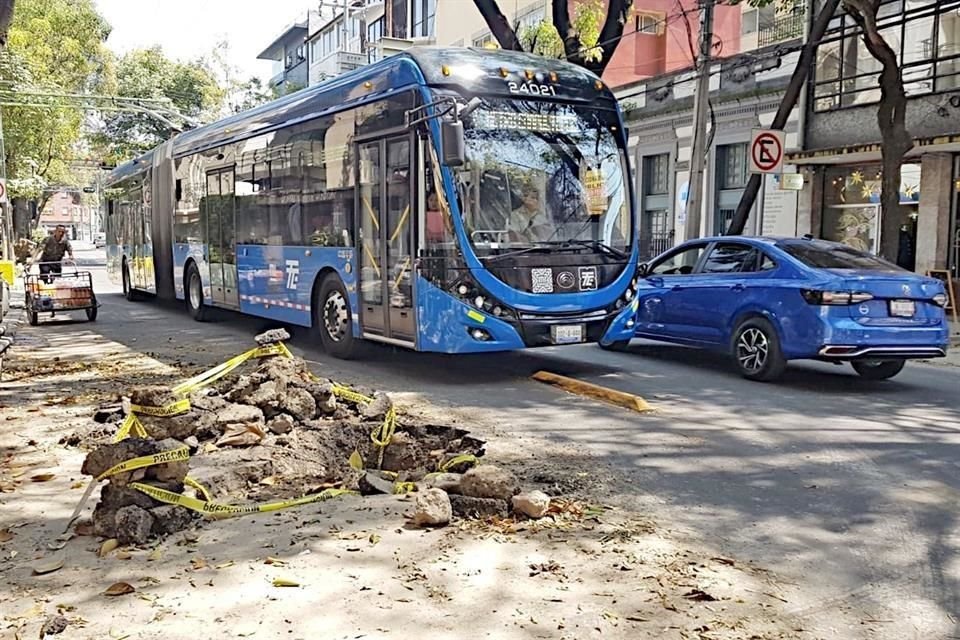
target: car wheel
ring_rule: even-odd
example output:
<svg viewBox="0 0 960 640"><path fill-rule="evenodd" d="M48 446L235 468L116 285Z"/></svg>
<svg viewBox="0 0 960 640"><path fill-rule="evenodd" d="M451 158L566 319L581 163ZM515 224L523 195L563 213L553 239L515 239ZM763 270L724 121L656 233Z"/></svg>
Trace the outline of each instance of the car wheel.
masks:
<svg viewBox="0 0 960 640"><path fill-rule="evenodd" d="M621 340L617 341L614 341L608 344L598 343L601 349L608 351L619 352L626 352L629 350L630 340Z"/></svg>
<svg viewBox="0 0 960 640"><path fill-rule="evenodd" d="M124 297L129 301L135 301L139 300L139 296L132 286L130 278L128 264L124 262L122 270L122 284Z"/></svg>
<svg viewBox="0 0 960 640"><path fill-rule="evenodd" d="M98 309L97 302L94 296L90 302L94 305L91 307L86 309L86 315L89 322L95 322L98 316Z"/></svg>
<svg viewBox="0 0 960 640"><path fill-rule="evenodd" d="M869 380L884 380L892 378L901 372L905 365L905 361L901 359L896 360L865 360L852 362L853 369L863 378Z"/></svg>
<svg viewBox="0 0 960 640"><path fill-rule="evenodd" d="M351 310L348 296L344 286L336 275L327 275L322 282L313 304L313 328L318 333L325 352L340 359L349 359L355 356L358 342L353 335Z"/></svg>
<svg viewBox="0 0 960 640"><path fill-rule="evenodd" d="M37 326L39 322L39 317L37 312L31 311L28 314L28 321L31 326Z"/></svg>
<svg viewBox="0 0 960 640"><path fill-rule="evenodd" d="M783 355L776 330L770 322L762 318L751 318L740 324L734 334L732 352L739 371L745 378L758 381L772 381L778 378L786 368L786 360Z"/></svg>
<svg viewBox="0 0 960 640"><path fill-rule="evenodd" d="M187 271L185 279L185 302L188 313L198 322L202 322L206 320L207 314L207 308L203 301L203 294L202 281L196 265L191 263Z"/></svg>

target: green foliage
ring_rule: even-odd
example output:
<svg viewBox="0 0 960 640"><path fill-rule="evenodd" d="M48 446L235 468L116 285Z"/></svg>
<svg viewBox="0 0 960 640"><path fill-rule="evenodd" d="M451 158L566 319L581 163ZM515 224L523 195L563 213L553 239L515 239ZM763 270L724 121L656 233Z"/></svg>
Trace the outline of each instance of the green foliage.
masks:
<svg viewBox="0 0 960 640"><path fill-rule="evenodd" d="M571 20L571 26L577 34L580 45L584 50L584 60L599 61L602 56L602 50L597 45L605 17L606 11L603 0L582 0L574 8ZM539 24L522 29L518 35L525 50L550 58L560 58L564 56L564 48L562 39L553 23L548 21L541 21Z"/></svg>
<svg viewBox="0 0 960 640"><path fill-rule="evenodd" d="M130 51L117 61L109 82L115 83L116 94L126 98L147 99L153 101L140 103L145 107L175 121L165 109L197 119L210 120L216 117L226 95L204 59L186 63L173 61L166 57L158 45L151 48ZM108 111L103 114L103 125L95 137L96 143L105 149L105 159L113 161L121 161L140 154L170 137L171 133L169 125L145 112Z"/></svg>
<svg viewBox="0 0 960 640"><path fill-rule="evenodd" d="M66 105L64 98L48 94L81 92L98 89L106 57L104 43L110 27L96 11L92 0L19 0L8 34L7 46L0 59L0 95L7 101L13 99L50 106L2 106L7 169L11 197L37 198L48 183L70 183L71 175L69 160L82 133L83 113Z"/></svg>

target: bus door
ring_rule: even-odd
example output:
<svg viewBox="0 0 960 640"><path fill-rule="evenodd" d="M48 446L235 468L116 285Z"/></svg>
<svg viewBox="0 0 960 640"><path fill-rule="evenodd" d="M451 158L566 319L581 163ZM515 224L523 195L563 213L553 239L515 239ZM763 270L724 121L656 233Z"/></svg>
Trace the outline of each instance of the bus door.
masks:
<svg viewBox="0 0 960 640"><path fill-rule="evenodd" d="M207 174L205 209L208 255L207 260L210 272L211 296L214 303L222 306L239 307L235 245L235 210L234 187L234 168L212 172Z"/></svg>
<svg viewBox="0 0 960 640"><path fill-rule="evenodd" d="M143 194L142 187L133 191L130 197L130 205L132 216L132 225L130 237L130 277L132 288L143 289L145 280L143 260L144 230L144 215Z"/></svg>
<svg viewBox="0 0 960 640"><path fill-rule="evenodd" d="M357 179L357 250L360 257L360 320L364 336L384 338L410 346L414 345L416 337L413 301L413 258L416 254L415 239L415 215L413 209L412 137L407 134L358 144L356 175Z"/></svg>

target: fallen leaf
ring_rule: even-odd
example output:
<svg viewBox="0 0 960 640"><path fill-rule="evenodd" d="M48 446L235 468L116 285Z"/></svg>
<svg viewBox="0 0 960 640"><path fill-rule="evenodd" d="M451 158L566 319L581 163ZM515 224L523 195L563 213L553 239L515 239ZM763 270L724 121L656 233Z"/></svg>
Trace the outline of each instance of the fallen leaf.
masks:
<svg viewBox="0 0 960 640"><path fill-rule="evenodd" d="M105 590L102 595L111 596L118 596L133 593L136 591L135 587L125 582L116 582Z"/></svg>
<svg viewBox="0 0 960 640"><path fill-rule="evenodd" d="M227 425L221 438L215 443L217 447L232 446L242 447L255 445L259 443L266 435L262 428L253 423L239 423Z"/></svg>
<svg viewBox="0 0 960 640"><path fill-rule="evenodd" d="M735 566L735 561L729 558L718 556L710 558L714 561L726 565L731 566Z"/></svg>
<svg viewBox="0 0 960 640"><path fill-rule="evenodd" d="M207 561L203 558L198 557L192 559L191 562L192 570L197 571L208 567Z"/></svg>
<svg viewBox="0 0 960 640"><path fill-rule="evenodd" d="M114 558L121 560L128 560L132 558L132 554L127 551L123 550L124 551L119 551L115 554Z"/></svg>
<svg viewBox="0 0 960 640"><path fill-rule="evenodd" d="M62 549L67 545L67 541L63 540L59 540L48 543L47 548L51 550L56 551Z"/></svg>
<svg viewBox="0 0 960 640"><path fill-rule="evenodd" d="M216 564L215 569L219 570L234 566L235 562L231 560L217 565Z"/></svg>
<svg viewBox="0 0 960 640"><path fill-rule="evenodd" d="M15 537L13 533L7 529L2 529L4 530L0 530L0 543L4 543L10 541Z"/></svg>
<svg viewBox="0 0 960 640"><path fill-rule="evenodd" d="M98 557L104 557L119 546L119 540L112 538L104 541L101 545L98 552Z"/></svg>
<svg viewBox="0 0 960 640"><path fill-rule="evenodd" d="M58 570L64 566L65 560L63 556L50 556L52 557L39 559L33 566L33 573L36 575L40 575L50 573ZM14 557L14 552L11 552L11 557Z"/></svg>
<svg viewBox="0 0 960 640"><path fill-rule="evenodd" d="M77 481L77 482L72 483L70 488L73 489L79 489L85 487L86 483L85 483L81 481Z"/></svg>
<svg viewBox="0 0 960 640"><path fill-rule="evenodd" d="M271 565L283 566L287 564L287 562L281 559L269 556L265 559L264 564Z"/></svg>
<svg viewBox="0 0 960 640"><path fill-rule="evenodd" d="M157 561L162 558L162 554L161 549L157 548L148 555L147 560L150 561Z"/></svg>
<svg viewBox="0 0 960 640"><path fill-rule="evenodd" d="M350 467L356 470L363 470L363 460L360 454L356 449L351 454L348 460Z"/></svg>
<svg viewBox="0 0 960 640"><path fill-rule="evenodd" d="M369 536L369 541L371 545L375 545L379 543L381 539L380 535L374 533Z"/></svg>
<svg viewBox="0 0 960 640"><path fill-rule="evenodd" d="M54 473L39 473L41 474L36 474L30 477L30 480L34 482L46 482L51 480L56 477Z"/></svg>
<svg viewBox="0 0 960 640"><path fill-rule="evenodd" d="M277 482L277 478L274 476L268 476L260 480L259 484L266 486L275 486Z"/></svg>
<svg viewBox="0 0 960 640"><path fill-rule="evenodd" d="M636 615L630 615L632 616L627 616L624 618L628 621L635 622L645 622L649 621L649 619L641 616Z"/></svg>
<svg viewBox="0 0 960 640"><path fill-rule="evenodd" d="M274 587L297 587L302 586L298 582L291 580L280 578L275 578L272 583Z"/></svg>

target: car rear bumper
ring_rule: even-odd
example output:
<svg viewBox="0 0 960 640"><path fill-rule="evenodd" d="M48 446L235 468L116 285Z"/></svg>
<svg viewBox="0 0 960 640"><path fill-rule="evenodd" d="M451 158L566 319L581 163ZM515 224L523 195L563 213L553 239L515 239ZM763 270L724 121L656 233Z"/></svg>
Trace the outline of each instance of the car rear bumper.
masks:
<svg viewBox="0 0 960 640"><path fill-rule="evenodd" d="M922 359L946 357L946 347L930 346L895 346L889 345L877 346L825 345L819 351L819 357L825 360L838 361L848 361L874 359Z"/></svg>

